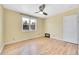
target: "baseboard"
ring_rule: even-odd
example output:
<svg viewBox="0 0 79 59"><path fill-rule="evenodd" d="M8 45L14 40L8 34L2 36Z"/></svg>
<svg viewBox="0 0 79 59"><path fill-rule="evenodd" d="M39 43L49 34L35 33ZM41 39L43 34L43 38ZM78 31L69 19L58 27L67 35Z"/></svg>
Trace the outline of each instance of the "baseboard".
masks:
<svg viewBox="0 0 79 59"><path fill-rule="evenodd" d="M26 40L35 39L33 38L44 37L42 36L37 36L39 37L27 38L29 39L24 38L19 40L14 40L6 42L5 40L5 45L11 44L19 42Z"/></svg>
<svg viewBox="0 0 79 59"><path fill-rule="evenodd" d="M20 40L15 40L9 41L5 41L5 45L11 44L19 42L26 40L30 40L28 39L24 39Z"/></svg>
<svg viewBox="0 0 79 59"><path fill-rule="evenodd" d="M77 43L68 42L62 39L60 39L56 37L51 37L51 39L55 39L58 40L69 43L74 44L79 44Z"/></svg>
<svg viewBox="0 0 79 59"><path fill-rule="evenodd" d="M0 49L0 56L2 53L3 49L5 45L3 44Z"/></svg>
<svg viewBox="0 0 79 59"><path fill-rule="evenodd" d="M55 37L50 37L52 40L52 38L58 40L62 40L62 39Z"/></svg>

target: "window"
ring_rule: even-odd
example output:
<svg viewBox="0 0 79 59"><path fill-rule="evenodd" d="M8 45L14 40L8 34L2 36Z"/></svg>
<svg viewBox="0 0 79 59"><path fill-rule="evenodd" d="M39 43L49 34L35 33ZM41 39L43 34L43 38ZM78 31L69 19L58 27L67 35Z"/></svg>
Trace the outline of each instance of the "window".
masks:
<svg viewBox="0 0 79 59"><path fill-rule="evenodd" d="M28 16L22 16L22 27L23 31L36 31L36 18Z"/></svg>

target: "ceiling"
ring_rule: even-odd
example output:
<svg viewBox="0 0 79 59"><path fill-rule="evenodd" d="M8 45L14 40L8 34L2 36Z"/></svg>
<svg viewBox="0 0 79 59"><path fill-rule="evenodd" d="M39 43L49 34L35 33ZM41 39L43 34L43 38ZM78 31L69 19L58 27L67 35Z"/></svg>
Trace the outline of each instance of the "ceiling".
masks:
<svg viewBox="0 0 79 59"><path fill-rule="evenodd" d="M36 16L37 17L46 18L57 14L68 10L71 9L78 7L78 4L46 4L46 9L45 7L44 11L49 14L46 16L42 14L36 13L35 12L39 11L39 8L40 4L3 4L3 6L4 8L12 10L18 12L24 13L30 15Z"/></svg>

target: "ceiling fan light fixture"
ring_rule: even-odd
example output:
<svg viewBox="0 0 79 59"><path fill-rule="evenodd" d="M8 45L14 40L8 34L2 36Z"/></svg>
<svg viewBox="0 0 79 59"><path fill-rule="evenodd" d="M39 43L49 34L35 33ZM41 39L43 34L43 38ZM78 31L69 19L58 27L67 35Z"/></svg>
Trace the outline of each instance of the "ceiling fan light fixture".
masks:
<svg viewBox="0 0 79 59"><path fill-rule="evenodd" d="M45 11L44 13L45 5L46 4L43 4L39 6L39 11L34 13L38 13L44 15L48 15Z"/></svg>
<svg viewBox="0 0 79 59"><path fill-rule="evenodd" d="M39 12L39 14L43 14L43 12Z"/></svg>

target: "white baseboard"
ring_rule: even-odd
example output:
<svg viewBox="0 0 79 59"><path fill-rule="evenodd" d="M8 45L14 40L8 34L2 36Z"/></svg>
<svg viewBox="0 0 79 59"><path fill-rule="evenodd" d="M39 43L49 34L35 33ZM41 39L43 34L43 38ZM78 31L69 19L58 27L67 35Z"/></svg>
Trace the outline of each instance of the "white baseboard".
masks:
<svg viewBox="0 0 79 59"><path fill-rule="evenodd" d="M60 39L56 37L51 37L51 39L54 39L66 42L68 42L63 39ZM79 43L75 43L69 42L67 43L78 44L79 44Z"/></svg>
<svg viewBox="0 0 79 59"><path fill-rule="evenodd" d="M52 40L52 38L58 40L63 40L63 39L56 37L50 37Z"/></svg>
<svg viewBox="0 0 79 59"><path fill-rule="evenodd" d="M26 40L35 39L33 38L43 37L41 36L37 36L39 37L27 38L28 39L24 38L19 40L13 40L6 42L8 41L5 41L5 45L6 45L19 42Z"/></svg>
<svg viewBox="0 0 79 59"><path fill-rule="evenodd" d="M26 40L30 40L28 39L23 39L21 40L17 40L5 41L5 45L6 45L19 42Z"/></svg>
<svg viewBox="0 0 79 59"><path fill-rule="evenodd" d="M5 45L3 44L0 49L0 54L1 54Z"/></svg>

